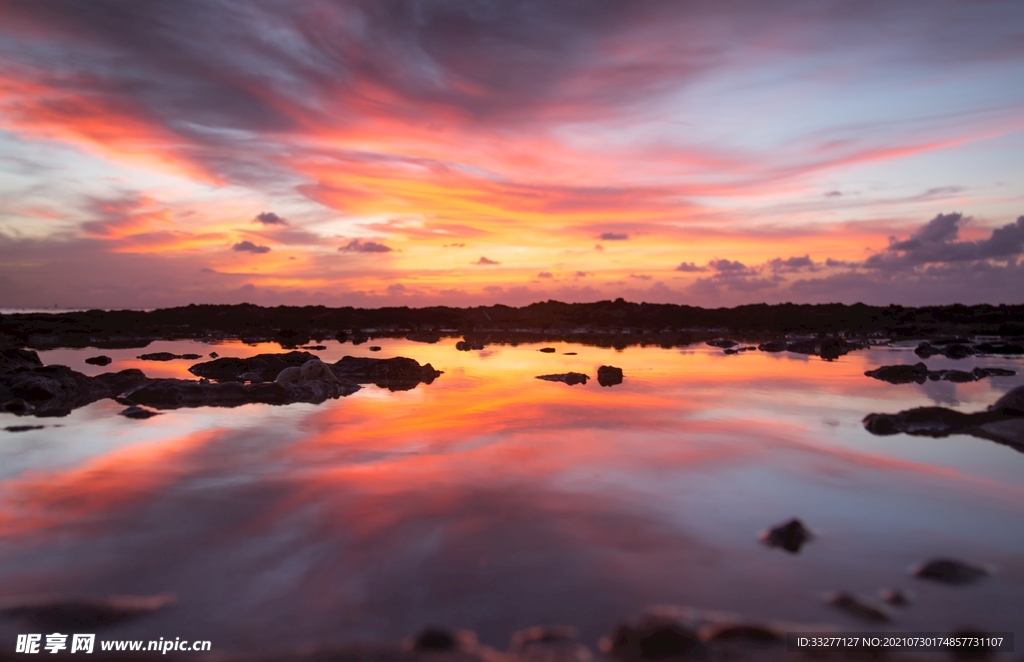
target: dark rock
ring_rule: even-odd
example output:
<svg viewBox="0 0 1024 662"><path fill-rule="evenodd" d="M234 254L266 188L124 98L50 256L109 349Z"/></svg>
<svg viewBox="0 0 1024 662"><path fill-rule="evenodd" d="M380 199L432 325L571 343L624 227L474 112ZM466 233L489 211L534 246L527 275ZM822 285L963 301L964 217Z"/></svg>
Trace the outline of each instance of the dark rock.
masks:
<svg viewBox="0 0 1024 662"><path fill-rule="evenodd" d="M4 430L10 432L21 432L42 429L46 426L38 425L15 425L5 427Z"/></svg>
<svg viewBox="0 0 1024 662"><path fill-rule="evenodd" d="M907 606L910 604L910 600L907 594L897 589L884 589L880 594L883 601L890 605L900 607Z"/></svg>
<svg viewBox="0 0 1024 662"><path fill-rule="evenodd" d="M538 350L539 352L546 353L555 353L557 350L554 348L550 347L546 347Z"/></svg>
<svg viewBox="0 0 1024 662"><path fill-rule="evenodd" d="M834 360L849 352L847 348L848 344L841 339L833 338L826 338L821 341L819 349L819 353L822 359L827 360Z"/></svg>
<svg viewBox="0 0 1024 662"><path fill-rule="evenodd" d="M161 610L174 602L174 597L170 595L158 595L154 596L121 596L98 600L86 599L42 599L34 601L24 601L0 605L0 615L23 623L28 626L41 628L54 631L110 627Z"/></svg>
<svg viewBox="0 0 1024 662"><path fill-rule="evenodd" d="M576 628L569 626L535 626L515 633L511 638L509 649L519 660L541 662L589 662L592 658L592 654L588 647L576 640L577 632Z"/></svg>
<svg viewBox="0 0 1024 662"><path fill-rule="evenodd" d="M984 412L965 413L940 407L925 407L908 410L893 414L870 414L863 419L864 427L873 434L882 436L903 433L919 436L944 437L954 434L967 434L999 442L1024 453L1024 386L1019 386L1006 394Z"/></svg>
<svg viewBox="0 0 1024 662"><path fill-rule="evenodd" d="M105 373L92 378L63 366L45 366L0 375L0 409L11 413L41 416L65 416L73 410L101 399L113 397L122 392L146 382L147 378L140 370L127 370L116 373Z"/></svg>
<svg viewBox="0 0 1024 662"><path fill-rule="evenodd" d="M722 352L726 355L733 355L738 354L741 350L729 348L730 349L726 349Z"/></svg>
<svg viewBox="0 0 1024 662"><path fill-rule="evenodd" d="M812 539L813 535L803 524L800 520L795 518L770 529L761 534L761 541L771 547L779 547L791 553L796 554L804 544Z"/></svg>
<svg viewBox="0 0 1024 662"><path fill-rule="evenodd" d="M284 405L299 402L318 404L327 400L346 396L359 390L360 386L347 380L331 382L325 381L307 381L291 383L270 383L262 382L245 384L232 381L214 383L175 379L157 379L122 395L118 400L125 404L145 405L157 409L172 409L208 406L217 407L235 407L247 404L258 403L274 405Z"/></svg>
<svg viewBox="0 0 1024 662"><path fill-rule="evenodd" d="M1016 375L1016 371L1003 368L988 368L976 367L973 371L974 375L979 379L984 377L1005 376L1012 376Z"/></svg>
<svg viewBox="0 0 1024 662"><path fill-rule="evenodd" d="M787 347L787 343L783 341L769 341L758 345L758 350L766 352L780 352L785 351Z"/></svg>
<svg viewBox="0 0 1024 662"><path fill-rule="evenodd" d="M323 345L305 345L300 347L300 349L310 351L322 351L327 349L327 347Z"/></svg>
<svg viewBox="0 0 1024 662"><path fill-rule="evenodd" d="M0 350L0 374L4 374L15 370L24 369L31 369L44 366L35 351L13 348L8 349Z"/></svg>
<svg viewBox="0 0 1024 662"><path fill-rule="evenodd" d="M299 367L306 362L318 357L307 352L292 351L287 353L261 354L246 358L225 357L191 366L188 371L197 376L220 381L260 381L271 382L287 367ZM244 379L242 375L247 375L251 379Z"/></svg>
<svg viewBox="0 0 1024 662"><path fill-rule="evenodd" d="M974 565L953 559L940 558L931 560L912 569L911 574L915 577L952 585L962 585L975 582L990 574L989 570L983 567Z"/></svg>
<svg viewBox="0 0 1024 662"><path fill-rule="evenodd" d="M460 351L483 350L485 346L484 343L477 341L472 341L468 339L465 339L456 343L456 349Z"/></svg>
<svg viewBox="0 0 1024 662"><path fill-rule="evenodd" d="M647 616L639 625L621 624L613 632L610 637L611 643L609 654L610 659L623 661L636 660L703 659L707 656L706 648L695 631L681 624Z"/></svg>
<svg viewBox="0 0 1024 662"><path fill-rule="evenodd" d="M119 415L132 419L144 420L159 415L159 413L134 405L132 405L120 412Z"/></svg>
<svg viewBox="0 0 1024 662"><path fill-rule="evenodd" d="M809 355L814 355L818 353L820 345L819 341L816 339L806 339L793 342L787 344L786 350L790 352Z"/></svg>
<svg viewBox="0 0 1024 662"><path fill-rule="evenodd" d="M87 358L83 361L87 364L99 366L106 366L113 362L110 357L103 355Z"/></svg>
<svg viewBox="0 0 1024 662"><path fill-rule="evenodd" d="M421 383L430 384L443 373L433 368L429 363L421 366L418 362L410 358L400 357L385 359L346 356L331 366L337 376L360 384L371 383L379 387L388 389L392 391L409 390Z"/></svg>
<svg viewBox="0 0 1024 662"><path fill-rule="evenodd" d="M458 650L459 645L458 640L454 634L446 629L435 627L427 627L415 637L413 644L413 650L421 652L437 652Z"/></svg>
<svg viewBox="0 0 1024 662"><path fill-rule="evenodd" d="M208 356L209 356L209 358L215 359L219 357L219 354L216 352L210 352Z"/></svg>
<svg viewBox="0 0 1024 662"><path fill-rule="evenodd" d="M577 384L585 384L589 378L587 375L581 373L569 372L570 373L554 374L538 376L535 378L548 381L562 382L571 386Z"/></svg>
<svg viewBox="0 0 1024 662"><path fill-rule="evenodd" d="M840 609L850 615L863 620L877 623L888 622L890 619L889 615L879 607L873 605L852 594L845 592L838 592L827 597L826 603Z"/></svg>
<svg viewBox="0 0 1024 662"><path fill-rule="evenodd" d="M359 345L368 342L369 338L367 335L360 333L353 333L350 340L353 345Z"/></svg>
<svg viewBox="0 0 1024 662"><path fill-rule="evenodd" d="M573 356L577 355L577 352L564 352L563 355L569 356Z"/></svg>
<svg viewBox="0 0 1024 662"><path fill-rule="evenodd" d="M942 353L942 350L932 345L931 343L925 341L920 343L915 350L915 354L922 358L928 358L934 355Z"/></svg>
<svg viewBox="0 0 1024 662"><path fill-rule="evenodd" d="M714 339L706 342L707 345L718 348L725 349L732 348L738 344L736 341L728 339Z"/></svg>
<svg viewBox="0 0 1024 662"><path fill-rule="evenodd" d="M186 360L196 360L202 358L200 354L188 353L186 354L181 354L178 358Z"/></svg>
<svg viewBox="0 0 1024 662"><path fill-rule="evenodd" d="M731 623L710 628L704 636L704 641L710 644L735 643L758 646L777 645L785 643L785 638L783 634L771 628L762 625L741 623L735 624Z"/></svg>
<svg viewBox="0 0 1024 662"><path fill-rule="evenodd" d="M150 353L137 356L137 359L151 361L169 361L181 358L181 356L168 352L157 352L155 353Z"/></svg>
<svg viewBox="0 0 1024 662"><path fill-rule="evenodd" d="M865 372L864 374L871 377L894 384L915 383L924 384L929 376L929 371L927 367L924 363L920 362L914 365L900 365L884 366L871 370Z"/></svg>
<svg viewBox="0 0 1024 662"><path fill-rule="evenodd" d="M597 375L598 383L603 387L609 387L623 383L623 372L621 368L603 365L598 368Z"/></svg>
<svg viewBox="0 0 1024 662"><path fill-rule="evenodd" d="M368 350L372 352L378 352L382 350L383 349L379 346L372 346L368 347Z"/></svg>
<svg viewBox="0 0 1024 662"><path fill-rule="evenodd" d="M976 354L970 346L962 344L950 344L942 352L944 356L953 359L962 359Z"/></svg>

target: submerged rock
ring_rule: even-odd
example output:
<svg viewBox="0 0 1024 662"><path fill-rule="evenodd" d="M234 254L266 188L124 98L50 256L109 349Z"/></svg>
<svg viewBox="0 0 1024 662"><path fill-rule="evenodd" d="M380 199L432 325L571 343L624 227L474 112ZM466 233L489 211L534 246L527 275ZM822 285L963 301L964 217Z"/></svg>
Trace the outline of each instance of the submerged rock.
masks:
<svg viewBox="0 0 1024 662"><path fill-rule="evenodd" d="M894 384L914 383L923 384L927 381L948 381L958 383L964 383L976 381L987 377L1006 376L1013 376L1017 373L1012 370L1001 368L990 368L976 367L972 371L952 370L944 370L930 371L924 363L920 362L914 365L902 365L882 366L873 370L866 371L864 375Z"/></svg>
<svg viewBox="0 0 1024 662"><path fill-rule="evenodd" d="M952 585L962 585L975 582L989 575L990 571L986 568L954 559L940 558L931 560L912 569L911 574L915 577Z"/></svg>
<svg viewBox="0 0 1024 662"><path fill-rule="evenodd" d="M220 381L273 381L287 367L298 367L310 360L319 358L305 351L293 351L288 353L262 354L245 358L224 357L190 366L188 371L197 376Z"/></svg>
<svg viewBox="0 0 1024 662"><path fill-rule="evenodd" d="M119 415L132 419L144 420L156 416L161 415L157 412L155 412L136 405L132 405L119 413Z"/></svg>
<svg viewBox="0 0 1024 662"><path fill-rule="evenodd" d="M169 352L157 352L155 353L149 353L137 356L136 358L140 360L153 361L161 361L159 362L169 361L181 358L181 355L177 355Z"/></svg>
<svg viewBox="0 0 1024 662"><path fill-rule="evenodd" d="M944 437L954 434L968 434L1004 444L1024 453L1024 386L1018 386L1003 396L985 412L965 413L941 407L922 407L891 414L870 414L863 419L863 426L872 434L883 436L904 433L917 436Z"/></svg>
<svg viewBox="0 0 1024 662"><path fill-rule="evenodd" d="M890 618L889 614L879 607L848 592L836 592L826 597L826 603L839 609L850 615L863 620L877 623L888 622Z"/></svg>
<svg viewBox="0 0 1024 662"><path fill-rule="evenodd" d="M150 596L116 596L100 599L75 598L27 600L0 605L0 616L20 621L26 625L56 631L80 628L97 628L113 626L160 610L174 603L175 597L169 594Z"/></svg>
<svg viewBox="0 0 1024 662"><path fill-rule="evenodd" d="M90 357L85 359L84 362L87 364L99 366L106 366L112 363L112 359L105 355L98 355L100 356Z"/></svg>
<svg viewBox="0 0 1024 662"><path fill-rule="evenodd" d="M36 430L46 428L42 425L15 425L5 427L4 430L10 432L20 432Z"/></svg>
<svg viewBox="0 0 1024 662"><path fill-rule="evenodd" d="M548 381L561 382L571 386L577 384L585 384L589 378L587 375L581 373L569 372L570 373L553 374L537 376L537 379Z"/></svg>
<svg viewBox="0 0 1024 662"><path fill-rule="evenodd" d="M539 352L546 353L554 353L557 351L556 348L549 347L545 347L538 350Z"/></svg>
<svg viewBox="0 0 1024 662"><path fill-rule="evenodd" d="M621 368L603 365L598 368L597 376L598 383L603 387L609 387L623 383L623 372Z"/></svg>
<svg viewBox="0 0 1024 662"><path fill-rule="evenodd" d="M341 379L346 379L361 384L371 383L379 387L393 391L414 389L419 383L430 384L443 373L435 369L429 364L421 365L415 360L404 357L396 357L385 359L346 356L331 366L334 373Z"/></svg>
<svg viewBox="0 0 1024 662"><path fill-rule="evenodd" d="M305 381L293 383L270 383L262 382L245 384L237 382L204 383L196 381L176 379L157 379L126 393L117 399L124 404L146 405L158 409L174 409L206 406L221 407L233 407L255 403L283 405L301 402L317 404L327 400L347 396L359 390L359 385L349 381Z"/></svg>
<svg viewBox="0 0 1024 662"><path fill-rule="evenodd" d="M455 346L458 351L484 350L485 344L482 342L465 339L464 340L458 341Z"/></svg>
<svg viewBox="0 0 1024 662"><path fill-rule="evenodd" d="M770 547L779 547L793 554L798 553L801 547L813 538L811 531L805 527L799 519L794 518L784 523L774 527L762 533L760 538L763 543Z"/></svg>

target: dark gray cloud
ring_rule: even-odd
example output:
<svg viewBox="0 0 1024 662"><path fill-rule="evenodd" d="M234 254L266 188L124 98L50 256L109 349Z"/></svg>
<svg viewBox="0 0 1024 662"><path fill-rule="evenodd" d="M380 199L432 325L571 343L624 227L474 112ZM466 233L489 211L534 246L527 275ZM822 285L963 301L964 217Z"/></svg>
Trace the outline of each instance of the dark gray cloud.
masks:
<svg viewBox="0 0 1024 662"><path fill-rule="evenodd" d="M675 268L675 271L690 273L705 272L709 269L706 267L699 266L692 262L683 262Z"/></svg>
<svg viewBox="0 0 1024 662"><path fill-rule="evenodd" d="M262 254L270 252L271 248L267 246L257 245L250 241L246 240L241 242L240 242L233 245L232 250L238 252L247 252L255 254Z"/></svg>
<svg viewBox="0 0 1024 662"><path fill-rule="evenodd" d="M738 261L731 261L727 259L716 259L711 261L707 264L711 269L720 273L730 273L737 274L750 272L746 266Z"/></svg>
<svg viewBox="0 0 1024 662"><path fill-rule="evenodd" d="M254 222L262 223L264 225L286 226L290 223L285 219L272 212L263 212L254 217Z"/></svg>
<svg viewBox="0 0 1024 662"><path fill-rule="evenodd" d="M769 268L774 272L782 272L784 273L802 271L800 270L817 271L818 265L807 255L800 257L791 257L785 260L781 258L774 258L768 262Z"/></svg>
<svg viewBox="0 0 1024 662"><path fill-rule="evenodd" d="M623 241L629 239L629 235L626 233L604 232L598 238L605 241Z"/></svg>
<svg viewBox="0 0 1024 662"><path fill-rule="evenodd" d="M371 241L364 241L357 239L353 239L346 245L338 248L338 251L345 252L368 253L383 253L390 252L394 249L383 244Z"/></svg>
<svg viewBox="0 0 1024 662"><path fill-rule="evenodd" d="M995 229L989 238L976 241L958 241L959 231L969 219L960 213L938 215L904 240L890 239L890 244L886 249L867 258L862 265L868 268L884 270L907 270L931 264L969 262L993 259L1012 259L1024 253L1024 215L1014 222Z"/></svg>

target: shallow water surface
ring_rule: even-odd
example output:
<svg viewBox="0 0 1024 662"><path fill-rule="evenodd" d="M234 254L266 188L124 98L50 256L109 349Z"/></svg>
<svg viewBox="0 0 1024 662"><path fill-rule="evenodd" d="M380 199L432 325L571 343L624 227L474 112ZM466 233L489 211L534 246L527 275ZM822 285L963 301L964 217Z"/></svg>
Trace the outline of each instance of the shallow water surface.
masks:
<svg viewBox="0 0 1024 662"><path fill-rule="evenodd" d="M458 352L452 339L433 345L380 338L381 352L330 341L321 358L407 356L445 371L433 384L395 393L373 386L326 404L177 410L141 422L117 416L122 406L103 400L61 419L23 419L0 414L0 425L43 424L44 430L0 433L0 598L48 594L93 597L174 593L178 602L164 611L105 630L105 637L212 639L215 650L268 650L361 639L397 640L428 624L473 629L485 642L504 647L511 632L534 624L572 623L591 646L618 621L652 604L672 603L855 630L876 629L822 603L825 592L844 589L874 599L883 587L911 590L915 602L894 612L893 630L941 631L966 626L1024 633L1024 453L978 438L873 437L860 426L864 415L934 404L978 411L1024 380L1020 359L928 359L929 368L995 366L1017 369L1018 375L962 384L891 385L863 376L867 368L919 361L909 348L874 348L827 363L815 357L749 352L729 357L712 347L604 349L558 343L554 354L539 353L539 345L489 346L484 351ZM152 376L190 377L187 360L156 364L133 357L155 351L243 356L280 351L279 346L181 342L155 342L144 350L53 349L40 357L90 374L135 367ZM909 577L909 566L939 555L994 565L996 574L970 586L934 585ZM758 543L759 531L796 516L817 534L796 556ZM623 368L626 381L613 387L544 382L537 375L577 370L593 377L602 363ZM86 365L84 358L103 353L116 359L107 369ZM3 638L25 628L0 620Z"/></svg>

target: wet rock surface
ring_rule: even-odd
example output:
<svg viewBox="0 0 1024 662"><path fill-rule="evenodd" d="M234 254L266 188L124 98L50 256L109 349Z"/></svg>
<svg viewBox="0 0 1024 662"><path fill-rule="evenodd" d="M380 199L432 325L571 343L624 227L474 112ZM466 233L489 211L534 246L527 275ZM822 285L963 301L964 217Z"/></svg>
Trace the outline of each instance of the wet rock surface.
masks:
<svg viewBox="0 0 1024 662"><path fill-rule="evenodd" d="M393 391L410 390L421 383L430 384L443 373L435 369L429 364L421 365L413 359L402 357L396 357L385 359L346 356L330 366L333 371L339 378L362 384L371 383L379 387Z"/></svg>
<svg viewBox="0 0 1024 662"><path fill-rule="evenodd" d="M964 383L976 381L988 377L1016 376L1016 371L1002 368L992 368L976 367L972 371L952 370L947 369L931 371L923 362L912 365L899 365L883 366L863 373L867 376L894 384L901 384L912 383L923 384L927 381L948 381L958 383Z"/></svg>
<svg viewBox="0 0 1024 662"><path fill-rule="evenodd" d="M262 354L246 358L223 357L190 366L188 371L197 376L218 381L250 381L265 382L274 381L283 369L290 367L299 367L308 361L317 359L316 355L303 351L293 351L288 353Z"/></svg>
<svg viewBox="0 0 1024 662"><path fill-rule="evenodd" d="M586 374L573 372L567 373L553 374L537 376L536 379L555 382L561 382L571 386L577 384L585 384L589 378Z"/></svg>
<svg viewBox="0 0 1024 662"><path fill-rule="evenodd" d="M13 348L0 350L0 374L4 374L10 372L21 369L32 369L44 366L35 351Z"/></svg>
<svg viewBox="0 0 1024 662"><path fill-rule="evenodd" d="M132 419L143 420L159 415L159 413L136 405L132 405L120 412L119 415Z"/></svg>
<svg viewBox="0 0 1024 662"><path fill-rule="evenodd" d="M968 434L1004 444L1024 453L1024 386L1019 386L1003 396L985 412L965 413L942 407L922 407L891 414L870 414L863 419L863 426L872 434L884 436L902 433L918 436L945 437L954 434Z"/></svg>
<svg viewBox="0 0 1024 662"><path fill-rule="evenodd" d="M913 568L910 573L916 578L952 585L962 585L974 583L989 575L991 570L982 566L954 559L944 558L930 560Z"/></svg>
<svg viewBox="0 0 1024 662"><path fill-rule="evenodd" d="M123 394L118 401L128 405L142 405L159 409L195 408L205 406L230 408L254 403L276 405L285 405L300 402L318 404L327 400L347 396L359 390L359 385L349 381L308 381L291 383L263 382L251 383L229 382L202 382L178 379L156 379Z"/></svg>
<svg viewBox="0 0 1024 662"><path fill-rule="evenodd" d="M623 372L621 368L603 365L598 368L597 375L598 383L603 387L609 387L623 383Z"/></svg>
<svg viewBox="0 0 1024 662"><path fill-rule="evenodd" d="M762 533L760 538L763 543L770 547L777 547L793 554L798 553L802 546L813 539L813 535L799 519L795 518L776 526Z"/></svg>

